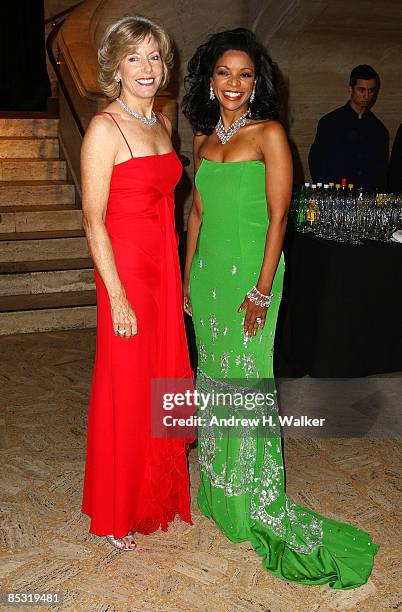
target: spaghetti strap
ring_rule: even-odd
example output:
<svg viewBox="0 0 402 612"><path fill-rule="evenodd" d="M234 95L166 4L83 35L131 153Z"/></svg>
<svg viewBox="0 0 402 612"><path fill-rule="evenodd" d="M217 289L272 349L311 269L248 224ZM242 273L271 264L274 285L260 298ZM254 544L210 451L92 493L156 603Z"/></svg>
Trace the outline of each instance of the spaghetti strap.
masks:
<svg viewBox="0 0 402 612"><path fill-rule="evenodd" d="M108 111L105 111L101 112L96 113L96 115L105 114L106 114L111 117L111 118L114 122L119 130L129 150L130 154L132 158L134 157L132 153L132 151L128 142L125 136L118 123L111 113L107 112Z"/></svg>
<svg viewBox="0 0 402 612"><path fill-rule="evenodd" d="M168 131L167 126L164 115L160 112L157 112L159 119L166 131Z"/></svg>

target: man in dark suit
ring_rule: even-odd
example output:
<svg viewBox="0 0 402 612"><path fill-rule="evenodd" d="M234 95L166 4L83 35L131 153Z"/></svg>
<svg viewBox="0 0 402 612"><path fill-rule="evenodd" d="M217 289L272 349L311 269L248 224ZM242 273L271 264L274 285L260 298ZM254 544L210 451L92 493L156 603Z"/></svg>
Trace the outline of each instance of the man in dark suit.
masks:
<svg viewBox="0 0 402 612"><path fill-rule="evenodd" d="M402 124L400 124L393 144L390 162L389 173L389 191L395 193L402 193Z"/></svg>
<svg viewBox="0 0 402 612"><path fill-rule="evenodd" d="M340 183L342 178L358 187L362 187L384 191L387 184L388 146L388 132L384 125L370 110L377 98L379 87L379 76L372 67L367 65L360 65L353 69L350 76L349 87L350 99L345 105L331 112L320 119L318 123L316 136L309 153L309 164L311 176L315 182L331 182Z"/></svg>

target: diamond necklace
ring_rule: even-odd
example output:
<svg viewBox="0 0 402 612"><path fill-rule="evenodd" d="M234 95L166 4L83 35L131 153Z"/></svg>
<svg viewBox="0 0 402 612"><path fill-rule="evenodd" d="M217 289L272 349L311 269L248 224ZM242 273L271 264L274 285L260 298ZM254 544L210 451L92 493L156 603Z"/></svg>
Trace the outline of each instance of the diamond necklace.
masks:
<svg viewBox="0 0 402 612"><path fill-rule="evenodd" d="M221 116L215 128L216 133L218 137L222 144L224 144L229 141L236 132L242 127L249 123L251 116L249 108L245 113L229 126L229 128L225 131Z"/></svg>
<svg viewBox="0 0 402 612"><path fill-rule="evenodd" d="M157 117L154 111L152 110L151 118L149 119L126 106L124 102L119 98L116 98L116 100L123 109L129 114L139 120L146 125L151 126L155 124L157 120Z"/></svg>

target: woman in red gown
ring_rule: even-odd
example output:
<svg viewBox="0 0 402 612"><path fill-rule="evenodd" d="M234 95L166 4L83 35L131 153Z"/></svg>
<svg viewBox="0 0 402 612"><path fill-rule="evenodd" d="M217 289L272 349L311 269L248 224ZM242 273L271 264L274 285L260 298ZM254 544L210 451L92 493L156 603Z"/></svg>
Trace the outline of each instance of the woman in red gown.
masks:
<svg viewBox="0 0 402 612"><path fill-rule="evenodd" d="M142 17L125 17L109 26L99 49L100 82L105 94L113 100L105 110L93 117L85 137L81 153L84 227L94 264L98 307L96 353L89 412L87 454L82 511L91 517L90 532L106 537L119 549L130 550L135 547L134 532L148 534L160 528L165 530L176 515L191 524L186 442L183 438L157 439L151 436L150 396L152 378L192 378L188 355L181 304L181 287L174 220L174 189L183 171L170 139L171 127L168 119L152 110L155 95L159 87L166 85L172 55L168 37L162 28Z"/></svg>

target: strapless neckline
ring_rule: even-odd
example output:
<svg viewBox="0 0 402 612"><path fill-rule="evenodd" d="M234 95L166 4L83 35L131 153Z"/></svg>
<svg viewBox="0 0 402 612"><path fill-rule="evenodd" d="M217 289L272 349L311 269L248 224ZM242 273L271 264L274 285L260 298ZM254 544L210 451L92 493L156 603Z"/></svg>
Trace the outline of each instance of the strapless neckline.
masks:
<svg viewBox="0 0 402 612"><path fill-rule="evenodd" d="M201 157L200 160L201 162L205 161L205 162L223 165L226 164L234 164L253 163L257 163L265 166L265 162L261 160L248 160L228 161L222 161L210 160L204 157Z"/></svg>

